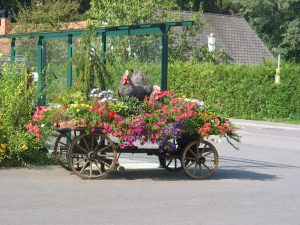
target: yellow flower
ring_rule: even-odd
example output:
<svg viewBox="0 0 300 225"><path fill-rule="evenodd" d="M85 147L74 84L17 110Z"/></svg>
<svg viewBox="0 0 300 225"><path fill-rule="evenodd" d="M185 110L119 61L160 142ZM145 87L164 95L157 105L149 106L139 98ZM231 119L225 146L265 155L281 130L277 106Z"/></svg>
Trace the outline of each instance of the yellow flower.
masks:
<svg viewBox="0 0 300 225"><path fill-rule="evenodd" d="M75 110L78 112L80 112L80 109Z"/></svg>
<svg viewBox="0 0 300 225"><path fill-rule="evenodd" d="M23 150L27 150L28 149L28 145L27 144L23 144L21 148Z"/></svg>
<svg viewBox="0 0 300 225"><path fill-rule="evenodd" d="M5 150L6 149L8 145L6 144L2 144L0 145L1 149Z"/></svg>

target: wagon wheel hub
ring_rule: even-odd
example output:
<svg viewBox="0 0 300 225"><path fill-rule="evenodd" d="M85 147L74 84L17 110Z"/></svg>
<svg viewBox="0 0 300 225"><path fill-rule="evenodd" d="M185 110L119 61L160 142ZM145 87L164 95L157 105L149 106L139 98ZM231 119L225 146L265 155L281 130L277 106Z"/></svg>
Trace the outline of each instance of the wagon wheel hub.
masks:
<svg viewBox="0 0 300 225"><path fill-rule="evenodd" d="M88 153L88 159L92 160L90 161L95 161L97 154L93 151L92 151Z"/></svg>
<svg viewBox="0 0 300 225"><path fill-rule="evenodd" d="M200 157L198 160L199 164L204 164L206 161L207 160L203 157Z"/></svg>

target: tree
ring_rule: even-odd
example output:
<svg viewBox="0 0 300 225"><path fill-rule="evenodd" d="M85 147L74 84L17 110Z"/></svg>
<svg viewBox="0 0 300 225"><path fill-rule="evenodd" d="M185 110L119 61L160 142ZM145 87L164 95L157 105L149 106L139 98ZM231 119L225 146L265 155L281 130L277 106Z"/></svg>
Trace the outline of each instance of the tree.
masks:
<svg viewBox="0 0 300 225"><path fill-rule="evenodd" d="M45 1L41 0L32 0L31 5L22 7L21 8L17 16L17 21L18 23L16 29L19 32L45 31L57 30L62 28L64 22L74 21L80 17L77 11L80 5L78 1L74 0L49 0Z"/></svg>
<svg viewBox="0 0 300 225"><path fill-rule="evenodd" d="M262 39L272 50L275 54L281 53L287 59L295 60L299 62L300 60L298 51L299 47L299 33L300 27L299 20L300 4L300 0L255 0L251 1L243 0L230 0L231 4L239 9L239 14L244 16L246 19L255 30Z"/></svg>
<svg viewBox="0 0 300 225"><path fill-rule="evenodd" d="M120 1L110 0L91 0L90 4L91 4L90 10L88 11L88 15L91 20L99 22L103 25L120 25L139 24L149 22L154 22L158 21L162 22L162 20L167 19L167 10L173 9L177 8L176 7L175 1L165 0L156 1L154 0L124 0Z"/></svg>
<svg viewBox="0 0 300 225"><path fill-rule="evenodd" d="M11 16L14 17L18 12L21 6L29 5L31 2L31 0L0 0L0 17L6 16L5 17Z"/></svg>
<svg viewBox="0 0 300 225"><path fill-rule="evenodd" d="M279 52L281 51L286 57L287 58L293 60L297 62L300 62L300 18L296 18L296 19L288 23L288 25L285 33L282 35L283 37L282 41L279 46Z"/></svg>

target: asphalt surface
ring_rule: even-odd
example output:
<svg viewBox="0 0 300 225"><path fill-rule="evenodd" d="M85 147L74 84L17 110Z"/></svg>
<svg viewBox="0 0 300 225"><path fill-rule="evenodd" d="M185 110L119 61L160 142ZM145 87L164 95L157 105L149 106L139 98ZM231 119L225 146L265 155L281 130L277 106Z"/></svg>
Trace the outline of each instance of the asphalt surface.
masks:
<svg viewBox="0 0 300 225"><path fill-rule="evenodd" d="M300 167L300 126L250 121L234 120L242 129L238 132L242 137L242 142L239 146L240 150L234 150L225 140L221 143L214 143L219 153L220 159L218 171L210 179L198 181L192 180L182 172L172 173L158 168L158 158L139 154L129 155L121 160L126 169L124 173L113 173L103 180L83 180L70 172L57 166L41 167L30 169L0 169L0 224L45 225L80 225L109 224L146 224L153 225L157 224L184 225L190 224L201 225L251 225L255 224L272 225L300 225L300 181L299 177Z"/></svg>

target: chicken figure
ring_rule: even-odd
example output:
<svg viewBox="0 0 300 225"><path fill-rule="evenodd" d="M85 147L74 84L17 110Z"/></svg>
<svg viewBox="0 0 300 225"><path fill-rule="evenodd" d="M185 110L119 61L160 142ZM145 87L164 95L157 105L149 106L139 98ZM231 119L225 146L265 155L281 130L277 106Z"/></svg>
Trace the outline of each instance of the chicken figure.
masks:
<svg viewBox="0 0 300 225"><path fill-rule="evenodd" d="M119 86L118 91L119 95L122 97L129 96L133 96L137 98L141 101L143 101L146 96L150 96L152 92L152 87L149 80L138 70L135 70L130 78L128 69L124 73Z"/></svg>

